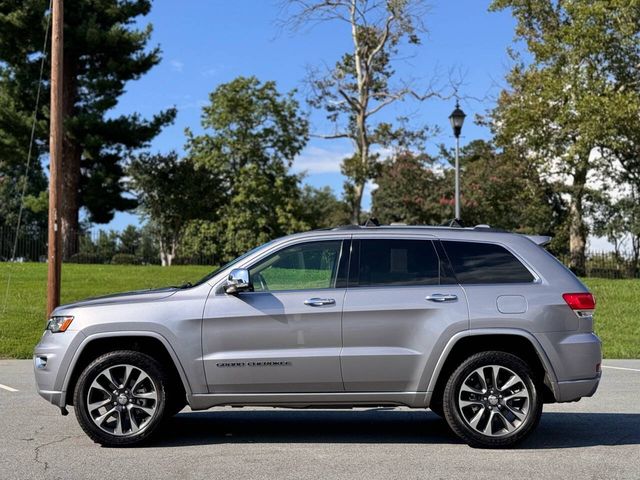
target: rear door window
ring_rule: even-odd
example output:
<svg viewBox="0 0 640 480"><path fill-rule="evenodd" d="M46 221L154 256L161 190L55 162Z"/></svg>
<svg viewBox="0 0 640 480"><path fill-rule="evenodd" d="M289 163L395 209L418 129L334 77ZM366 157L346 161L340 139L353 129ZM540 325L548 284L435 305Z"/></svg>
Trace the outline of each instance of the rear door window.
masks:
<svg viewBox="0 0 640 480"><path fill-rule="evenodd" d="M496 244L475 242L449 241L443 240L442 243L453 268L456 278L460 284L498 284L521 283L530 283L534 281L534 276L515 256L502 246Z"/></svg>
<svg viewBox="0 0 640 480"><path fill-rule="evenodd" d="M349 285L354 287L430 285L439 284L440 280L440 265L438 256L432 242L427 240L391 239L363 239L354 241Z"/></svg>

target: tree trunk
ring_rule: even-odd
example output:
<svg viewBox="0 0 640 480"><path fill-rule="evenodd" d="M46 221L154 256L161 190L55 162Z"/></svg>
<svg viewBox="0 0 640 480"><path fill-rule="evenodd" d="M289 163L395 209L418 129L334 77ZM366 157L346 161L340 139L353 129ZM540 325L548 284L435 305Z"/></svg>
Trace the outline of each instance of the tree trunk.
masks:
<svg viewBox="0 0 640 480"><path fill-rule="evenodd" d="M360 214L361 216L361 206L364 189L365 185L361 183L353 185L353 200L351 218L351 223L358 226L361 222Z"/></svg>
<svg viewBox="0 0 640 480"><path fill-rule="evenodd" d="M68 260L72 255L78 252L79 238L79 213L80 203L79 195L81 170L80 170L81 149L65 127L65 132L63 140L62 177L62 187L61 194L62 198L61 221L62 236L63 242L62 251L64 260ZM64 61L63 84L63 98L62 105L64 122L73 116L76 96L75 67L72 59L65 57Z"/></svg>
<svg viewBox="0 0 640 480"><path fill-rule="evenodd" d="M171 266L174 258L175 258L176 246L177 242L173 241L169 242L161 241L160 244L160 250L161 266Z"/></svg>
<svg viewBox="0 0 640 480"><path fill-rule="evenodd" d="M357 155L359 158L359 167L355 174L353 192L353 200L351 220L352 224L359 225L361 221L362 200L366 184L370 171L369 160L370 142L367 134L367 130L365 110L368 103L368 99L366 94L361 93L360 98L362 110L358 112L356 120L357 136Z"/></svg>
<svg viewBox="0 0 640 480"><path fill-rule="evenodd" d="M581 167L576 170L573 179L572 195L570 207L570 225L569 232L570 254L570 268L577 276L584 276L586 272L585 257L585 253L587 237L587 228L584 222L584 207L583 203L586 183L587 171L587 167Z"/></svg>

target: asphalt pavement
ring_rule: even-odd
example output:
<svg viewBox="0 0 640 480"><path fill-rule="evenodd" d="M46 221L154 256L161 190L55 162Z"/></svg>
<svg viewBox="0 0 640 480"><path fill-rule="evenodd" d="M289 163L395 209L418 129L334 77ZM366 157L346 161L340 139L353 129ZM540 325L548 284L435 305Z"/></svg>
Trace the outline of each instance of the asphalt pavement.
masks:
<svg viewBox="0 0 640 480"><path fill-rule="evenodd" d="M429 411L400 408L341 410L288 410L265 408L220 408L205 412L191 412L187 409L175 417L157 439L147 447L124 449L102 448L83 434L71 409L67 418L36 394L30 360L0 360L0 480L61 479L65 480L158 479L296 479L470 479L640 479L640 360L605 360L603 379L595 396L576 403L546 405L540 426L532 436L517 448L508 450L484 450L471 448L457 440L441 419Z"/></svg>

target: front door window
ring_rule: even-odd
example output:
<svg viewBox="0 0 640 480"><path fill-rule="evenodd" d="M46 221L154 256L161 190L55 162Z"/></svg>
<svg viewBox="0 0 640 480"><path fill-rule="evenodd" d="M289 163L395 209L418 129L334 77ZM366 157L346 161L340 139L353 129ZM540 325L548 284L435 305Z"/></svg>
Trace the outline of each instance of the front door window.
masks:
<svg viewBox="0 0 640 480"><path fill-rule="evenodd" d="M342 240L331 241L311 242L294 245L281 250L260 261L250 268L250 277L255 291L260 292L270 291L305 290L335 288Z"/></svg>

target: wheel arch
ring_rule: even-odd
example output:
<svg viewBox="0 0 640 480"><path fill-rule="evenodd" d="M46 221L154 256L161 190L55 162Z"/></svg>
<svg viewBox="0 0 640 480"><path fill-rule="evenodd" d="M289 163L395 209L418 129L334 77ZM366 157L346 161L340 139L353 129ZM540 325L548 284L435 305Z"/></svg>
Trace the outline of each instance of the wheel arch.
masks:
<svg viewBox="0 0 640 480"><path fill-rule="evenodd" d="M117 350L132 350L148 354L169 368L170 373L182 388L186 397L191 396L191 389L185 372L175 352L168 341L160 334L153 332L108 332L95 334L85 338L75 353L67 371L62 388L65 405L73 405L73 393L78 378L87 365L102 354Z"/></svg>
<svg viewBox="0 0 640 480"><path fill-rule="evenodd" d="M448 377L463 360L474 354L482 351L493 350L502 351L513 354L523 359L532 369L534 373L543 385L543 397L545 402L551 403L556 401L558 397L558 387L557 378L550 362L541 346L534 336L527 331L515 329L479 329L462 332L450 339L440 356L429 382L427 389L430 404L437 403L441 398Z"/></svg>

